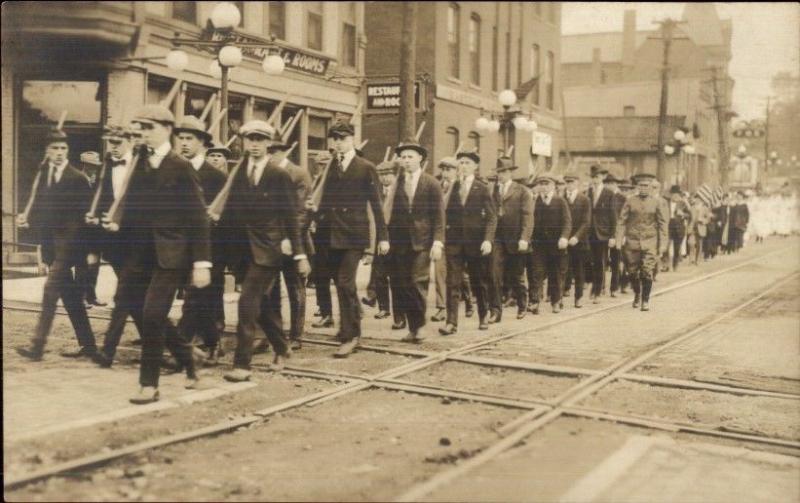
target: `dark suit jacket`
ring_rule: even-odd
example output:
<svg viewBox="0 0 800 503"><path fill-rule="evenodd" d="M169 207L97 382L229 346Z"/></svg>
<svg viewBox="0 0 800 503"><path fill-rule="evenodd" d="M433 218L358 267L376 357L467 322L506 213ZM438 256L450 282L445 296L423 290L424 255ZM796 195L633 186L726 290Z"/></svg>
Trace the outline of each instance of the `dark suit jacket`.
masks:
<svg viewBox="0 0 800 503"><path fill-rule="evenodd" d="M410 244L414 251L422 251L430 249L434 241L445 242L444 231L444 207L441 189L437 180L429 174L421 173L410 209L407 202L407 196L405 192L405 174L401 174L398 180L392 210L392 214L388 230L391 245L400 244Z"/></svg>
<svg viewBox="0 0 800 503"><path fill-rule="evenodd" d="M47 188L47 180L50 166L46 163L40 166L42 173L36 195L28 217L29 225L37 236L42 247L42 258L45 263L51 264L56 260L64 261L71 265L86 263L86 255L89 249L86 238L85 215L91 204L92 193L88 178L82 173L69 164L64 168L59 182Z"/></svg>
<svg viewBox="0 0 800 503"><path fill-rule="evenodd" d="M364 250L370 246L370 221L367 215L367 203L370 203L373 214L378 242L388 240L387 228L381 210L382 206L380 185L374 165L365 159L355 155L343 175L336 158L332 163L324 181L325 187L316 218L317 222L317 243L336 249Z"/></svg>
<svg viewBox="0 0 800 503"><path fill-rule="evenodd" d="M557 245L558 240L561 238L569 239L571 235L572 225L570 210L567 201L554 193L549 205L545 205L541 197L537 198L534 208L534 228L531 241L536 245Z"/></svg>
<svg viewBox="0 0 800 503"><path fill-rule="evenodd" d="M616 230L616 222L621 208L616 208L617 204L614 200L614 193L604 186L601 192L597 204L594 204L594 186L591 186L587 192L587 196L592 207L589 237L589 241L605 241L615 236Z"/></svg>
<svg viewBox="0 0 800 503"><path fill-rule="evenodd" d="M156 170L152 168L146 156L141 156L126 196L122 224L131 226L136 231L146 228L150 230L159 267L166 269L190 269L193 263L199 261L212 261L210 238L210 226L198 175L187 160L170 151Z"/></svg>
<svg viewBox="0 0 800 503"><path fill-rule="evenodd" d="M732 206L731 210L732 226L737 229L741 231L745 231L749 222L749 207L745 204L737 204Z"/></svg>
<svg viewBox="0 0 800 503"><path fill-rule="evenodd" d="M686 231L686 222L691 216L691 211L687 204L682 200L678 201L674 216L672 216L670 208L672 203L669 197L664 197L664 203L666 207L667 217L669 219L668 228L670 237L678 238L682 238Z"/></svg>
<svg viewBox="0 0 800 503"><path fill-rule="evenodd" d="M270 159L267 163L257 186L251 187L247 174L248 159L245 158L234 180L226 209L226 222L231 228L230 235L236 236L233 251L239 258L252 259L256 264L267 267L280 267L283 259L280 247L281 242L285 237L290 240L294 255L306 253L297 226L296 196L291 179L287 171Z"/></svg>
<svg viewBox="0 0 800 503"><path fill-rule="evenodd" d="M565 198L570 211L571 221L571 227L570 238L575 237L578 239L578 247L586 248L588 245L588 236L589 224L591 220L591 204L587 196L577 192L574 202L570 203L568 198Z"/></svg>
<svg viewBox="0 0 800 503"><path fill-rule="evenodd" d="M307 170L287 160L283 167L288 173L291 179L296 195L296 214L297 224L306 254L314 254L314 247L311 239L310 228L311 220L310 215L306 207L306 202L311 192L312 183L310 175Z"/></svg>
<svg viewBox="0 0 800 503"><path fill-rule="evenodd" d="M626 196L620 192L615 192L617 193L613 193L613 206L618 219L622 209L627 199Z"/></svg>
<svg viewBox="0 0 800 503"><path fill-rule="evenodd" d="M204 162L196 172L198 176L204 202L207 208L212 203L225 184L228 176L220 170L211 166L208 162ZM211 237L213 262L215 266L222 266L226 260L226 243L227 239L221 226L211 223Z"/></svg>
<svg viewBox="0 0 800 503"><path fill-rule="evenodd" d="M533 228L533 195L528 189L513 180L508 190L502 198L501 205L498 205L497 229L495 238L498 246L503 245L508 253L519 253L519 240L529 241Z"/></svg>
<svg viewBox="0 0 800 503"><path fill-rule="evenodd" d="M466 204L462 205L460 197L460 180L455 182L450 193L450 200L447 204L445 230L445 251L449 254L457 254L462 252L469 256L480 256L480 247L483 241L494 242L497 223L496 210L488 186L475 177L466 200Z"/></svg>

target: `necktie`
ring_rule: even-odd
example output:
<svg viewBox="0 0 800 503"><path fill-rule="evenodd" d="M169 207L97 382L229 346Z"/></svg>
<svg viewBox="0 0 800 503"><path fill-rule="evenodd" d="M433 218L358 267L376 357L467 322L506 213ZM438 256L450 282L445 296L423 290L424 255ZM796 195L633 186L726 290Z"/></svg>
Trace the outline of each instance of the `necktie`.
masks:
<svg viewBox="0 0 800 503"><path fill-rule="evenodd" d="M110 163L110 167L114 167L124 165L126 164L126 161L124 159L114 160L112 159Z"/></svg>
<svg viewBox="0 0 800 503"><path fill-rule="evenodd" d="M257 185L257 168L255 163L253 163L250 170L249 177L250 183L253 188Z"/></svg>
<svg viewBox="0 0 800 503"><path fill-rule="evenodd" d="M462 180L460 186L460 194L462 206L465 205L468 193L467 188L466 180Z"/></svg>
<svg viewBox="0 0 800 503"><path fill-rule="evenodd" d="M54 165L50 165L49 168L48 180L48 184L47 186L49 187L53 186L55 182L55 178L56 168Z"/></svg>
<svg viewBox="0 0 800 503"><path fill-rule="evenodd" d="M405 190L408 200L410 210L412 203L414 194L413 193L413 176L409 175L405 181Z"/></svg>
<svg viewBox="0 0 800 503"><path fill-rule="evenodd" d="M338 157L338 162L339 168L341 173L344 173L345 169L344 168L344 154L340 153L336 156Z"/></svg>

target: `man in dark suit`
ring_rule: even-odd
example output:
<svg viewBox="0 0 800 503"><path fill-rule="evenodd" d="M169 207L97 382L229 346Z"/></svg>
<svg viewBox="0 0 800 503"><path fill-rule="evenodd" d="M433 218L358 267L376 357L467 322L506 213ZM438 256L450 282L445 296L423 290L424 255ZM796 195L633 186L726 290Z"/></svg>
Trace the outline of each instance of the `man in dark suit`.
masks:
<svg viewBox="0 0 800 503"><path fill-rule="evenodd" d="M480 330L488 330L488 283L490 272L489 256L492 250L497 223L496 211L487 184L479 180L476 176L480 161L477 151L461 151L456 155L459 162L460 175L450 192L450 199L447 203L445 226L445 252L447 263L447 325L439 329L440 335L451 335L457 333L459 305L464 269L468 269L473 291L477 298Z"/></svg>
<svg viewBox="0 0 800 503"><path fill-rule="evenodd" d="M96 290L99 274L101 253L98 240L100 229L86 226L83 233L87 237L88 253L86 262L76 267L76 279L82 286L86 308L90 309L94 306L103 307L107 304L98 300ZM103 163L98 152L89 151L81 153L80 158L81 172L88 178L91 188L95 190L100 179Z"/></svg>
<svg viewBox="0 0 800 503"><path fill-rule="evenodd" d="M269 297L274 294L273 288L284 264L283 240L288 238L297 273L304 278L309 274L310 268L298 225L297 195L290 176L267 152L277 133L271 125L263 121L253 120L243 125L239 132L243 138L246 155L235 177L222 221L229 227L235 243L234 253L243 259L236 262L246 265L238 307L237 347L234 357L234 370L225 374L225 379L235 382L249 380L254 341L260 325L276 353L271 369L280 371L292 352L283 332L281 316L271 308L272 302Z"/></svg>
<svg viewBox="0 0 800 503"><path fill-rule="evenodd" d="M46 160L38 169L37 186L31 189L36 191L29 213L17 216L17 225L22 228L31 227L37 232L43 260L48 266L48 273L43 292L41 313L29 348L16 348L18 353L34 361L42 360L46 342L52 326L58 300L62 300L76 334L80 349L75 352L63 352L62 356L94 358L97 352L94 335L88 320L81 287L73 275L72 268L77 265L86 263L87 250L84 237L84 215L90 204L91 192L88 179L79 171L69 164L67 135L59 130L52 130L46 136Z"/></svg>
<svg viewBox="0 0 800 503"><path fill-rule="evenodd" d="M311 179L308 171L293 163L286 156L291 145L277 139L268 149L268 153L277 164L289 174L295 194L295 210L296 224L303 246L303 254L312 255L314 249L309 229L310 225L309 213L305 205L311 189ZM286 285L290 309L290 327L289 336L292 349L301 349L304 332L306 307L306 277L299 274L290 239L285 237L281 244L283 254L281 271ZM282 320L280 275L274 285L271 293L264 298L269 300L270 307L278 318Z"/></svg>
<svg viewBox="0 0 800 503"><path fill-rule="evenodd" d="M611 270L610 287L609 292L611 297L616 297L616 293L620 288L620 281L622 270L620 244L615 241L615 246L609 246L609 265ZM622 181L610 174L604 179L604 186L612 192L613 196L612 203L617 220L624 204L627 199L621 192L618 184Z"/></svg>
<svg viewBox="0 0 800 503"><path fill-rule="evenodd" d="M314 316L319 316L320 320L311 323L312 328L328 328L333 327L331 287L332 275L328 257L329 247L322 245L321 240L322 236L318 231L318 223L312 218L311 228L312 242L314 247L313 264L311 276L315 291L318 311ZM330 152L324 151L318 154L315 159L318 172L312 183L312 194L316 191L321 183L327 166L332 162L332 156ZM312 201L308 200L305 208L312 213L316 210Z"/></svg>
<svg viewBox="0 0 800 503"><path fill-rule="evenodd" d="M198 334L202 339L208 363L214 365L217 359L217 350L221 335L217 321L219 305L223 303L224 283L224 272L226 257L224 251L225 244L216 225L212 225L211 232L212 262L211 285L200 289L190 287L186 288L181 320L178 326L183 338L190 341ZM205 207L209 207L227 180L225 173L211 166L207 161L203 151L205 147L211 146L211 135L206 132L204 122L193 116L184 116L174 129L177 149L181 156L188 160L196 172L202 191Z"/></svg>
<svg viewBox="0 0 800 503"><path fill-rule="evenodd" d="M338 123L330 128L329 133L335 151L334 158L323 180L322 193L316 218L318 239L321 247L327 249L328 263L336 285L340 311L340 336L341 346L334 356L344 358L354 351L361 335L361 313L355 280L359 262L370 244L370 235L368 211L372 211L377 239L377 249L379 256L389 253L388 235L381 209L381 199L378 179L373 163L356 155L354 144L354 127L347 123Z"/></svg>
<svg viewBox="0 0 800 503"><path fill-rule="evenodd" d="M129 400L136 404L150 403L159 399L158 385L164 346L169 346L178 363L187 371L188 387L196 387L198 382L190 344L177 333L165 332L171 307L178 288L185 284L191 273L191 287L202 288L210 285L212 264L210 227L197 174L190 163L172 151L170 140L175 120L171 112L160 105L147 105L138 112L134 120L140 125L145 142L152 152L143 151L125 197L125 207L122 220L131 219L135 227L142 226L148 228L155 248L155 259L152 275L145 294L143 312L142 352L140 370L140 392Z"/></svg>
<svg viewBox="0 0 800 503"><path fill-rule="evenodd" d="M555 193L556 178L547 174L542 174L536 177L535 183L540 186L539 196L534 204L534 221L531 241L533 251L535 279L536 283L534 291L538 294L546 276L548 284L548 296L554 313L560 312L562 291L562 271L566 266L568 240L572 231L571 216L567 202ZM534 313L538 313L539 296L532 299Z"/></svg>
<svg viewBox="0 0 800 503"><path fill-rule="evenodd" d="M731 213L732 217L732 222L731 229L733 250L737 251L743 247L744 241L744 237L750 218L749 208L746 203L746 198L744 192L739 191L734 194L734 202Z"/></svg>
<svg viewBox="0 0 800 503"><path fill-rule="evenodd" d="M512 174L517 168L510 157L500 157L497 162L496 172L498 179L493 188L493 195L497 212L497 226L492 254L492 280L490 284L490 300L491 314L488 321L490 324L500 322L502 317L503 291L506 287L517 301L517 320L525 316L527 305L527 293L522 280L524 269L525 254L529 253L529 242L533 227L533 196L527 188L512 179Z"/></svg>
<svg viewBox="0 0 800 503"><path fill-rule="evenodd" d="M577 309L582 307L582 300L585 278L585 264L589 248L587 237L589 225L591 218L591 204L587 196L579 192L578 187L579 178L574 175L565 175L564 179L566 183L565 198L570 211L571 223L571 229L568 244L568 275L575 281L574 300L574 305Z"/></svg>
<svg viewBox="0 0 800 503"><path fill-rule="evenodd" d="M592 285L591 296L593 304L599 303L599 298L604 289L605 283L605 271L607 266L609 246L613 247L616 245L615 234L617 215L613 194L608 188L604 187L604 180L609 171L593 165L590 172L592 180L587 195L592 205L589 233L589 243L591 252L592 274Z"/></svg>
<svg viewBox="0 0 800 503"><path fill-rule="evenodd" d="M426 323L426 311L428 287L430 279L430 260L441 261L444 244L444 209L441 190L437 181L432 176L422 172L421 164L427 156L427 150L415 141L411 140L400 144L395 150L403 169L395 186L391 208L386 208L389 215L388 229L391 250L388 256L391 282L396 293L394 309L408 323L409 333L401 341L416 343L425 338L421 331Z"/></svg>
<svg viewBox="0 0 800 503"><path fill-rule="evenodd" d="M691 211L683 198L681 190L678 185L673 185L670 189L670 195L667 204L669 222L668 226L669 236L673 253L672 262L672 271L676 270L681 258L681 246L683 241L686 236L686 225L688 220L691 216ZM669 258L668 253L665 253L665 259L668 265Z"/></svg>

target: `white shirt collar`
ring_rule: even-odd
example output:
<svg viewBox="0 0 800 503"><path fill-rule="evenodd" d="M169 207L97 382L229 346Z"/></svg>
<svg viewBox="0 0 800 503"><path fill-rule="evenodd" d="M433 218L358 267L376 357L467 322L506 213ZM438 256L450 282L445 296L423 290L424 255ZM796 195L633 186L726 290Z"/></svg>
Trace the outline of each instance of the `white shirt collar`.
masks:
<svg viewBox="0 0 800 503"><path fill-rule="evenodd" d="M168 155L172 148L171 144L167 141L154 150L149 159L150 164L153 169L159 168L162 160Z"/></svg>
<svg viewBox="0 0 800 503"><path fill-rule="evenodd" d="M354 149L344 153L342 158L341 167L341 168L344 173L349 166L350 163L354 158L356 154ZM338 158L338 153L337 156Z"/></svg>
<svg viewBox="0 0 800 503"><path fill-rule="evenodd" d="M575 191L566 191L566 195L570 203L574 203L574 201L577 195L577 190Z"/></svg>
<svg viewBox="0 0 800 503"><path fill-rule="evenodd" d="M475 177L474 175L470 175L464 178L464 185L468 187L470 187Z"/></svg>
<svg viewBox="0 0 800 503"><path fill-rule="evenodd" d="M250 179L254 178L256 186L260 181L264 170L270 158L269 154L257 162L255 162L253 158L249 158L247 174Z"/></svg>
<svg viewBox="0 0 800 503"><path fill-rule="evenodd" d="M541 195L541 198L546 205L549 205L555 193L556 192L550 192Z"/></svg>
<svg viewBox="0 0 800 503"><path fill-rule="evenodd" d="M195 170L199 170L201 168L205 161L205 156L202 154L196 154L190 161L190 162Z"/></svg>

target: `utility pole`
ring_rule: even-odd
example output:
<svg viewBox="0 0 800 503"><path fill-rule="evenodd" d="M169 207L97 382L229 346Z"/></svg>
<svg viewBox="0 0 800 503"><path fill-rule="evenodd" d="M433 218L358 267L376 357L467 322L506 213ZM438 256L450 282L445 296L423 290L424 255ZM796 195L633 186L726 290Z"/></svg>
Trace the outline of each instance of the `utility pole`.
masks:
<svg viewBox="0 0 800 503"><path fill-rule="evenodd" d="M764 181L766 186L767 176L768 178L768 172L770 168L769 145L769 133L770 111L770 96L767 96L765 115L765 125L764 148Z"/></svg>
<svg viewBox="0 0 800 503"><path fill-rule="evenodd" d="M669 64L669 58L672 41L676 39L674 36L674 30L681 22L668 18L661 21L654 22L660 25L661 37L650 37L648 38L663 40L663 56L661 72L661 86L657 140L657 178L663 182L665 175L665 171L664 132L666 128L666 124L668 109Z"/></svg>
<svg viewBox="0 0 800 503"><path fill-rule="evenodd" d="M715 67L710 68L712 75L712 86L714 103L713 107L716 112L718 140L718 153L720 176L720 182L722 186L727 186L729 175L729 154L727 142L727 135L726 128L728 117L727 104L722 102L722 96L718 85L719 77L718 72L720 67Z"/></svg>
<svg viewBox="0 0 800 503"><path fill-rule="evenodd" d="M403 3L403 19L401 43L400 66L399 78L400 84L399 141L414 138L416 132L415 115L415 95L414 91L416 71L416 39L418 7L418 3L412 1Z"/></svg>

